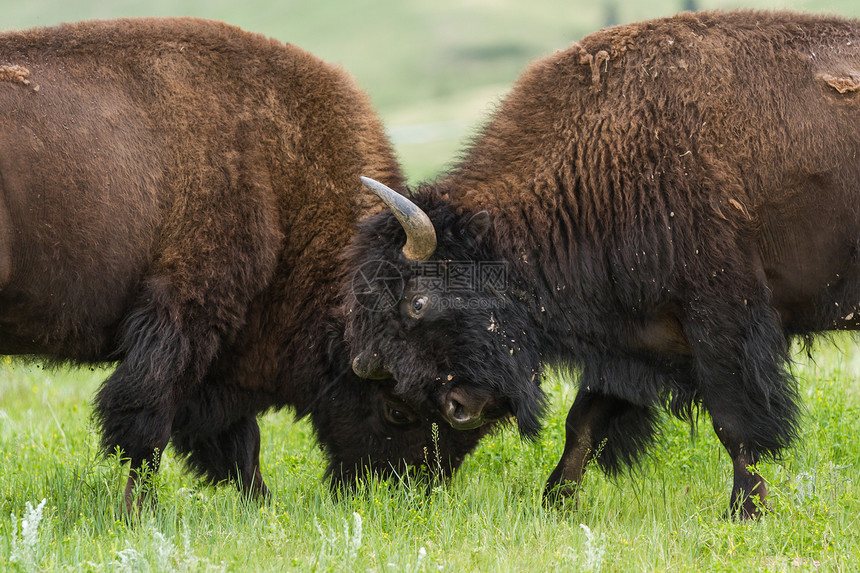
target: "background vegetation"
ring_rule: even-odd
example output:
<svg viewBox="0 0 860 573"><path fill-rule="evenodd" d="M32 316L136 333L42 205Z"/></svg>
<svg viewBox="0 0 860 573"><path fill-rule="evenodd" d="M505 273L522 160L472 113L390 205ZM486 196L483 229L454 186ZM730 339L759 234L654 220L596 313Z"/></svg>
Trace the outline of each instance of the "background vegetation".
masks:
<svg viewBox="0 0 860 573"><path fill-rule="evenodd" d="M860 568L860 490L856 478L860 457L860 354L851 339L839 337L808 357L798 353L795 367L807 405L801 442L782 462L761 467L770 487L774 512L758 523L736 523L724 518L731 480L729 462L703 414L691 438L691 427L668 418L657 446L636 474L610 481L597 472L588 473L578 508L546 509L540 504L540 489L563 449L563 419L575 393L575 382L551 377L552 410L540 440L524 444L508 429L484 441L449 486L425 496L423 490L374 484L353 499L334 500L320 479L325 465L307 422L294 423L290 411L263 417L263 468L274 497L266 504L247 503L233 488L212 488L192 479L167 452L159 481L159 505L130 527L120 518L119 503L125 475L116 462L98 457L96 432L89 419L91 395L106 376L105 370L50 371L0 358L0 569L123 571L213 570L367 570L380 571L489 570L658 571L683 570L852 571ZM244 1L209 0L1 1L4 30L90 18L151 15L193 15L219 19L297 44L351 71L369 92L389 127L412 182L438 174L530 60L555 50L604 25L675 13L684 0L592 2L581 0L458 0ZM791 1L747 0L746 7L784 7L860 16L857 0ZM738 4L719 0L697 0L698 8L730 7Z"/></svg>

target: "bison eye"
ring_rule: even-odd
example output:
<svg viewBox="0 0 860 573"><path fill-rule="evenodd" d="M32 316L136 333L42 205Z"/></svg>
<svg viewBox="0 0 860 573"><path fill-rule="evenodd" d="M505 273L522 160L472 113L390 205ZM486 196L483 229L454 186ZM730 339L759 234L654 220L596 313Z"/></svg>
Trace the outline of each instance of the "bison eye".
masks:
<svg viewBox="0 0 860 573"><path fill-rule="evenodd" d="M427 310L428 306L429 298L425 295L416 295L412 300L409 308L412 315L416 317L420 317Z"/></svg>
<svg viewBox="0 0 860 573"><path fill-rule="evenodd" d="M385 411L385 415L389 422L395 425L405 425L409 424L413 421L413 417L405 411L391 405L386 405Z"/></svg>

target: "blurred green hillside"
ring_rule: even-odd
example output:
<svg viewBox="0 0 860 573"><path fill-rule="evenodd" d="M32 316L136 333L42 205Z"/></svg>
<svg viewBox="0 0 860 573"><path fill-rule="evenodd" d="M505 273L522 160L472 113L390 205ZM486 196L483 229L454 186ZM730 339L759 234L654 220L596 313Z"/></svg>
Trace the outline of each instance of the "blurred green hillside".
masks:
<svg viewBox="0 0 860 573"><path fill-rule="evenodd" d="M602 26L673 14L689 6L690 0L565 0L246 0L242 2L223 0L26 0L0 0L3 29L15 29L93 18L191 15L221 20L298 45L331 62L341 63L371 95L391 133L412 182L438 173L530 61L561 48ZM859 0L692 0L697 9L743 7L782 8L860 16Z"/></svg>

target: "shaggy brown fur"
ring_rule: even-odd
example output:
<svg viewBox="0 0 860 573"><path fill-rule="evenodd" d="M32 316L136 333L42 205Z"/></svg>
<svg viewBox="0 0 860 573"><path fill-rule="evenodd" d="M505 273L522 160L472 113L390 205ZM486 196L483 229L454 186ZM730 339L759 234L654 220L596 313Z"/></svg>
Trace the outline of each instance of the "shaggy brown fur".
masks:
<svg viewBox="0 0 860 573"><path fill-rule="evenodd" d="M452 294L410 280L419 268L402 257L403 231L387 212L366 223L351 249L354 264L383 259L399 265L408 283L403 304L382 316L347 304L353 357L372 353L394 376L410 401L457 414L457 423L467 428L469 411L478 419L490 396L517 415L525 434L533 433L542 402L532 380L544 363L581 368L580 391L568 417L566 449L548 484L548 492L572 493L593 451L601 451L597 461L610 472L636 460L656 432L656 408L666 403L674 413L688 418L697 403L706 407L735 467L732 507L748 517L759 512L751 496L767 494L763 481L746 467L787 448L797 434L798 396L786 362L791 336L860 326L860 94L851 88L860 68L860 22L780 12L692 13L603 30L529 67L457 166L445 178L422 187L415 201L432 219L440 242L432 261L502 261L508 268L507 292L457 293L459 305ZM409 312L409 300L443 301L421 315ZM493 218L488 233L472 221L484 209Z"/></svg>
<svg viewBox="0 0 860 573"><path fill-rule="evenodd" d="M156 465L169 439L193 469L213 480L236 479L251 493L266 491L259 468L257 414L271 407L293 406L301 417L309 413L332 463L329 471L337 478L355 476L366 464L382 472L428 461L440 450L439 468L456 466L481 433L465 436L444 427L434 445L429 420L416 417L381 384L358 383L342 345L343 329L331 312L342 278L340 252L353 234L356 221L380 208L360 186L359 174L371 174L395 186L404 183L387 138L366 97L344 72L299 49L216 22L187 19L154 19L83 23L0 35L0 189L0 354L36 354L57 362L118 361L118 367L100 389L94 405L108 453L119 447L133 464L127 499L137 471L144 461Z"/></svg>

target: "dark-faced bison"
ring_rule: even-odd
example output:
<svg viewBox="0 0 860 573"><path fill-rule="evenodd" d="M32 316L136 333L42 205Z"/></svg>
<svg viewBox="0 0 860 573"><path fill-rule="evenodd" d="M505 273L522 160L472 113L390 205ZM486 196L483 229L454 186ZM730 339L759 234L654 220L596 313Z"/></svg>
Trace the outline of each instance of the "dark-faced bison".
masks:
<svg viewBox="0 0 860 573"><path fill-rule="evenodd" d="M424 463L450 473L485 430L464 434L444 425L434 443L431 419L419 417L394 395L390 383L360 381L351 370L337 298L345 276L341 252L350 240L357 220L380 209L377 199L360 185L359 174L370 174L395 187L404 183L387 138L366 97L345 73L299 49L212 21L155 19L86 23L0 35L0 354L38 355L54 363L118 362L94 401L105 452L122 451L132 462L126 503L144 461L156 467L168 440L194 471L214 481L235 480L252 495L266 492L259 464L258 413L291 405L300 417L308 414L331 462L328 471L338 484L368 470L385 473Z"/></svg>
<svg viewBox="0 0 860 573"><path fill-rule="evenodd" d="M431 223L397 206L363 223L348 255L353 266L380 259L395 267L404 280L398 301L375 313L347 299L347 335L356 372L364 376L392 375L406 400L441 413L453 427L472 428L511 412L527 436L538 430L543 398L539 385L543 365L573 366L580 371L579 391L567 417L565 452L547 484L548 495L573 494L591 457L609 473L635 462L654 437L661 406L686 419L699 405L706 409L734 467L731 509L745 517L757 515L767 493L763 480L749 467L788 448L798 433L798 394L786 362L792 337L860 326L860 22L798 14L742 11L689 14L603 30L529 68L455 168L437 182L421 187L414 201ZM482 265L503 264L505 284L487 278ZM379 191L389 204L403 203L402 196ZM450 283L471 272L472 285Z"/></svg>

